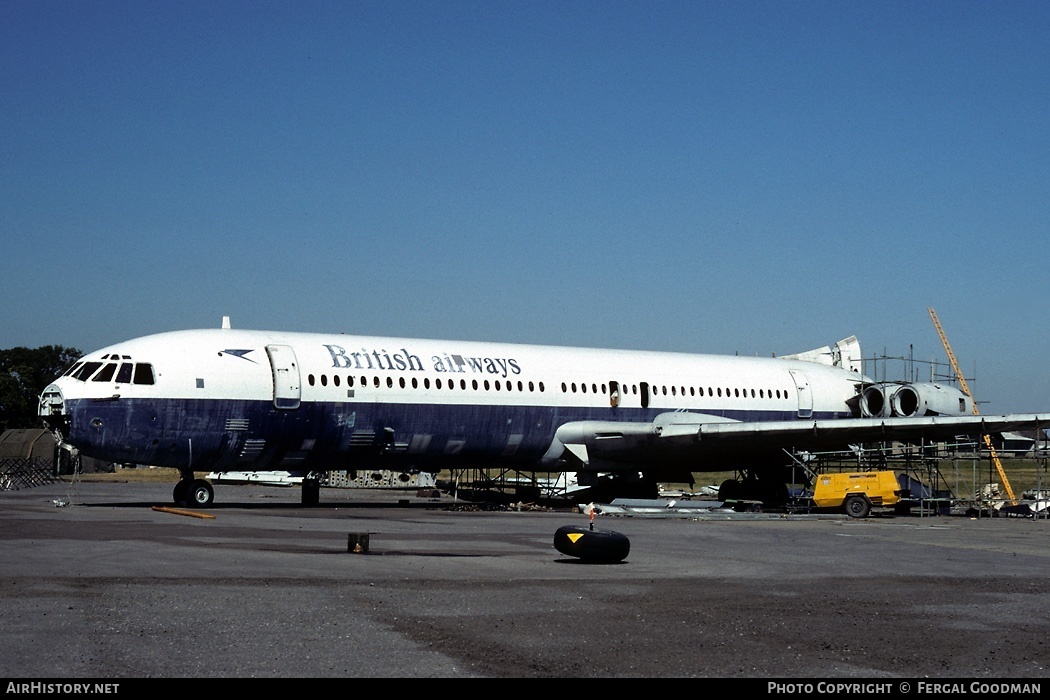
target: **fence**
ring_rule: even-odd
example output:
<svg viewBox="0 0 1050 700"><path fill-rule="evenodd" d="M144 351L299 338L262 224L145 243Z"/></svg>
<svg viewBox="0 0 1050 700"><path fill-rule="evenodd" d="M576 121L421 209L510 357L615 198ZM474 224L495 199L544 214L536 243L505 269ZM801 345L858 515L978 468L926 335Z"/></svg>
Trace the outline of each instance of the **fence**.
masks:
<svg viewBox="0 0 1050 700"><path fill-rule="evenodd" d="M17 490L53 483L58 480L55 473L53 460L41 458L2 458L0 462L0 491Z"/></svg>

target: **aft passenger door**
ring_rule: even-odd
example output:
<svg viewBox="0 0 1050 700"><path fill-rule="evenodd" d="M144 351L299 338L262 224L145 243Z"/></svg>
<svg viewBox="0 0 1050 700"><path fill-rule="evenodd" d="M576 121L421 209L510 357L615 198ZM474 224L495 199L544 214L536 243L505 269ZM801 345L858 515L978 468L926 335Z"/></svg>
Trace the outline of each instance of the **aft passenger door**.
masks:
<svg viewBox="0 0 1050 700"><path fill-rule="evenodd" d="M274 406L279 409L296 409L300 406L301 394L301 383L300 374L294 351L289 345L267 345L266 350L272 369L274 392Z"/></svg>
<svg viewBox="0 0 1050 700"><path fill-rule="evenodd" d="M808 418L812 417L813 407L813 398L812 393L808 379L805 373L799 370L789 370L796 387L798 398L798 418Z"/></svg>

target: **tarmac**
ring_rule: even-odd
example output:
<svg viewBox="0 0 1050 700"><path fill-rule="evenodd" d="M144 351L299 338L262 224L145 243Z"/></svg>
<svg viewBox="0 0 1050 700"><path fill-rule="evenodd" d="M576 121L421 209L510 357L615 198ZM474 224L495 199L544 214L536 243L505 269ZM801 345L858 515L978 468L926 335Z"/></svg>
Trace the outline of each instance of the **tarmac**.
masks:
<svg viewBox="0 0 1050 700"><path fill-rule="evenodd" d="M1036 680L1050 676L1050 522L1044 519L892 516L862 518L713 513L679 518L597 515L593 528L626 535L631 552L619 563L599 564L564 555L553 546L554 534L563 525L589 526L587 515L569 510L486 510L431 493L322 488L318 506L302 506L298 487L217 485L215 505L205 510L173 510L169 483L64 482L0 494L0 679L310 678L719 678L830 679L968 678Z"/></svg>

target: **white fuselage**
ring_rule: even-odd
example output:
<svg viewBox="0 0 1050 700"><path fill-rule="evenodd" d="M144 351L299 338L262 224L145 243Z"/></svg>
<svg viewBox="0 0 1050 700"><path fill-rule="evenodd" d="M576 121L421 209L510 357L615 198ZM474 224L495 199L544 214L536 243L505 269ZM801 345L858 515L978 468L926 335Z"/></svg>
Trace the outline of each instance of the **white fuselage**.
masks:
<svg viewBox="0 0 1050 700"><path fill-rule="evenodd" d="M215 329L170 332L131 340L89 354L49 387L42 397L41 415L64 416L63 439L86 455L106 460L215 471L271 468L325 470L371 468L380 460L401 468L437 469L453 464L501 463L556 468L561 456L550 451L558 428L570 422L620 422L631 425L648 424L667 412L689 412L712 422L748 422L857 417L857 399L865 380L858 373L840 367L801 360L360 336Z"/></svg>

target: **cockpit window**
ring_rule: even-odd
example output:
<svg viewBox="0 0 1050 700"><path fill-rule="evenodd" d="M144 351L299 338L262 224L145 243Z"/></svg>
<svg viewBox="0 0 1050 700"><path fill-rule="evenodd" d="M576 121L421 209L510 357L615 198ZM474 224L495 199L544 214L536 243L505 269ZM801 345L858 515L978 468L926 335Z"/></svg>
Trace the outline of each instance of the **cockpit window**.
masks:
<svg viewBox="0 0 1050 700"><path fill-rule="evenodd" d="M74 373L74 378L82 381L86 381L102 364L101 362L94 361L92 362L86 362L81 366L79 370Z"/></svg>
<svg viewBox="0 0 1050 700"><path fill-rule="evenodd" d="M71 375L83 365L82 361L78 361L65 371L62 376L67 376Z"/></svg>
<svg viewBox="0 0 1050 700"><path fill-rule="evenodd" d="M118 383L130 383L134 365L126 362L121 365L117 373L115 381Z"/></svg>
<svg viewBox="0 0 1050 700"><path fill-rule="evenodd" d="M97 382L105 382L111 380L117 367L117 364L111 362L101 369L96 375L92 377L92 381Z"/></svg>
<svg viewBox="0 0 1050 700"><path fill-rule="evenodd" d="M150 385L154 384L154 372L151 364L145 363L136 363L134 373L134 384Z"/></svg>

